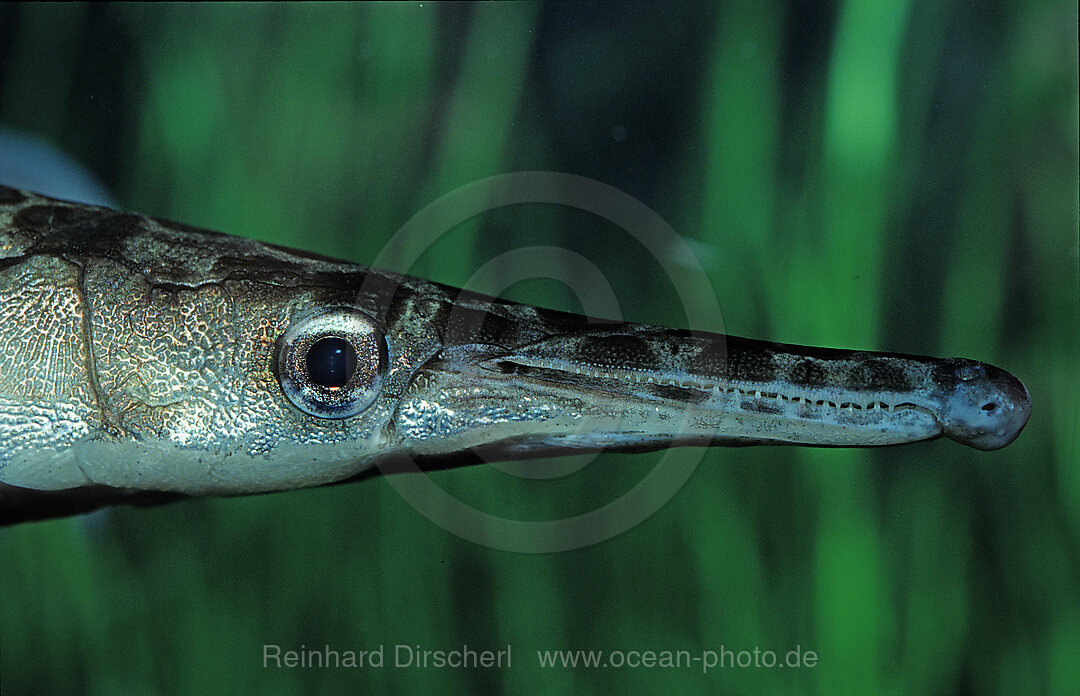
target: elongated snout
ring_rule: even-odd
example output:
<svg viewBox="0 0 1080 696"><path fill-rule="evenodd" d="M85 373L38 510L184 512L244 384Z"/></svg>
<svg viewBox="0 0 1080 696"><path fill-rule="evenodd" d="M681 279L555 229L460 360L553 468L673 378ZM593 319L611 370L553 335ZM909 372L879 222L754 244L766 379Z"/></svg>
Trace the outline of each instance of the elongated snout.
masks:
<svg viewBox="0 0 1080 696"><path fill-rule="evenodd" d="M984 450L1003 446L1016 437L1030 413L1030 401L1021 383L1006 372L979 363L895 354L813 348L646 326L623 324L558 334L516 347L472 344L445 347L418 369L400 401L393 421L399 447L412 454L442 456L485 447L485 458L512 459L598 449L639 450L690 444L796 444L830 446L872 446L915 442L946 434L956 441Z"/></svg>

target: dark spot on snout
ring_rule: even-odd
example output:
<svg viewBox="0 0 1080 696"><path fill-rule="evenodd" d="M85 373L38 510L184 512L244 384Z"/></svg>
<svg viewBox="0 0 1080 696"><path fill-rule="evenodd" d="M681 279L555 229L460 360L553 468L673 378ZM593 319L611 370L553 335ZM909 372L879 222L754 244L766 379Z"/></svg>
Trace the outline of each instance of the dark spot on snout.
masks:
<svg viewBox="0 0 1080 696"><path fill-rule="evenodd" d="M694 373L717 379L732 379L759 382L769 381L776 377L777 370L774 356L769 348L772 344L731 336L716 336L702 346L690 362L689 369Z"/></svg>
<svg viewBox="0 0 1080 696"><path fill-rule="evenodd" d="M800 386L815 387L823 385L827 382L827 377L825 369L820 362L810 359L801 359L792 366L788 375L789 381Z"/></svg>
<svg viewBox="0 0 1080 696"><path fill-rule="evenodd" d="M848 389L857 390L870 390L903 391L911 389L912 385L909 377L903 369L885 360L873 359L867 359L859 362L848 374L845 385Z"/></svg>
<svg viewBox="0 0 1080 696"><path fill-rule="evenodd" d="M777 373L775 357L769 354L760 354L753 352L734 351L729 353L729 360L732 366L732 373L735 378L753 382L766 382L776 379Z"/></svg>
<svg viewBox="0 0 1080 696"><path fill-rule="evenodd" d="M583 337L572 352L571 359L578 362L624 369L655 370L658 366L658 361L654 352L645 340L639 337L627 335L612 335L608 336L591 336Z"/></svg>

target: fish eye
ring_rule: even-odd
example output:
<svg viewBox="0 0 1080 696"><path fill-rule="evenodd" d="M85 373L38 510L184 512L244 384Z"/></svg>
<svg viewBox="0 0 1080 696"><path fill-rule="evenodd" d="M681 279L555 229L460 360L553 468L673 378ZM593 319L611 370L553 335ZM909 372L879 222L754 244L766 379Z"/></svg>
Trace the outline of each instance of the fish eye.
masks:
<svg viewBox="0 0 1080 696"><path fill-rule="evenodd" d="M281 338L278 356L278 378L285 396L300 410L312 416L330 419L342 419L358 414L370 406L378 396L387 364L387 348L384 334L369 316L354 308L344 306L324 308L297 316Z"/></svg>
<svg viewBox="0 0 1080 696"><path fill-rule="evenodd" d="M328 336L315 341L308 350L306 356L306 365L309 378L316 384L332 390L345 387L356 370L357 364L357 352L347 340L334 336Z"/></svg>

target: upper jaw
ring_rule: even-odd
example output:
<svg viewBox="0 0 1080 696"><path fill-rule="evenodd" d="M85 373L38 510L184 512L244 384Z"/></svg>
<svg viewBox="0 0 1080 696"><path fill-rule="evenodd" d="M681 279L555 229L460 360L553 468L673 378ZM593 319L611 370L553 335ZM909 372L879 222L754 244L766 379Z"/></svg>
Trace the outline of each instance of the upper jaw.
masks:
<svg viewBox="0 0 1080 696"><path fill-rule="evenodd" d="M773 393L764 368L748 372L761 380L757 386L731 383L727 341L741 341L731 359L747 367L749 341L712 334L700 334L635 325L619 325L554 336L513 348L474 344L445 347L417 369L398 403L392 422L392 449L419 457L476 459L472 455L483 449L482 460L515 459L602 448L635 451L679 445L793 443L816 445L884 445L932 438L941 434L941 424L930 409L907 403L903 408L831 411L829 405L793 398L776 379ZM770 343L763 351L784 347Z"/></svg>
<svg viewBox="0 0 1080 696"><path fill-rule="evenodd" d="M958 361L906 355L803 347L632 324L563 326L559 332L530 331L517 334L523 339L510 346L482 341L445 345L415 370L394 407L387 443L391 452L427 457L475 461L479 449L483 460L516 459L598 449L641 450L688 444L789 444L839 446L871 446L908 443L944 435L982 450L1008 445L1027 419L1031 402L1021 383L1003 370L971 361L962 361L961 377L954 377ZM982 410L988 390L1001 406L990 412ZM945 394L956 379L964 383L960 399Z"/></svg>

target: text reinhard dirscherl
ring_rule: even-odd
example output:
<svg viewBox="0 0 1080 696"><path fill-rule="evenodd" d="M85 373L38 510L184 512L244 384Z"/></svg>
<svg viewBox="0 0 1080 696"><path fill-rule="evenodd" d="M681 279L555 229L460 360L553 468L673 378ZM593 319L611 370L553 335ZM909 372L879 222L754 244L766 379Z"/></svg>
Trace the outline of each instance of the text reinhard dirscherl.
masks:
<svg viewBox="0 0 1080 696"><path fill-rule="evenodd" d="M719 649L683 650L630 649L624 650L536 650L537 665L542 668L570 669L617 668L697 668L704 674L718 669L795 668L814 668L818 663L817 652L798 645L786 652L756 647L749 649L732 649L722 644ZM411 644L381 645L369 650L337 650L326 644L321 648L309 648L302 644L296 649L283 650L279 644L264 644L262 662L263 668L419 668L423 669L464 668L512 668L512 645L497 649L478 649L465 644L448 649L433 649Z"/></svg>
<svg viewBox="0 0 1080 696"><path fill-rule="evenodd" d="M294 668L379 668L386 666L400 668L511 668L512 655L511 644L499 650L472 648L466 644L452 649L427 649L419 645L398 644L389 647L382 645L369 650L336 650L325 644L322 648L308 648L302 644L299 649L283 650L280 645L266 644L263 648L263 667Z"/></svg>

